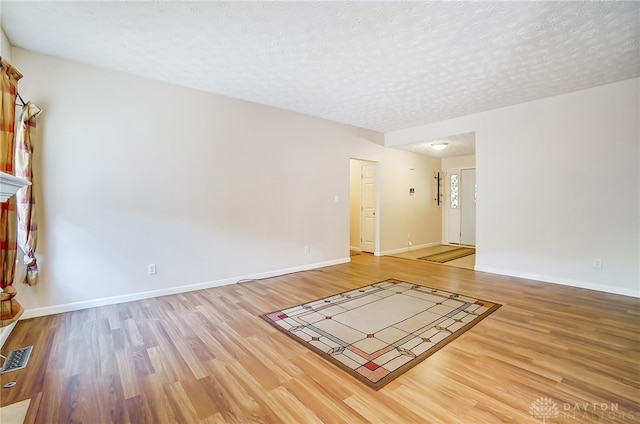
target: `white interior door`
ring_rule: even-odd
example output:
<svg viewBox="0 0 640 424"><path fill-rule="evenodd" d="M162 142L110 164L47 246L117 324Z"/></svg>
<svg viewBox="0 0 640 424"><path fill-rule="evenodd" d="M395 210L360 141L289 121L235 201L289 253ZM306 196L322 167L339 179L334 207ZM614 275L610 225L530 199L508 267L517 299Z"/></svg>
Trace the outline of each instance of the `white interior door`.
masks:
<svg viewBox="0 0 640 424"><path fill-rule="evenodd" d="M376 193L376 164L362 165L361 176L361 251L373 253L375 251L376 225L375 209L376 201L375 197Z"/></svg>
<svg viewBox="0 0 640 424"><path fill-rule="evenodd" d="M460 244L475 246L476 242L476 169L462 169L460 173Z"/></svg>

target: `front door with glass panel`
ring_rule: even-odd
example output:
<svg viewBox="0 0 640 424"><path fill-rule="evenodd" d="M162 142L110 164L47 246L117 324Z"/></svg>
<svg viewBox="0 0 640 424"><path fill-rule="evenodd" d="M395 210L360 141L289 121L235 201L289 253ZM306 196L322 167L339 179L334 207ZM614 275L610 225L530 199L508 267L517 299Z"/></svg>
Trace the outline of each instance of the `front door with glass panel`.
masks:
<svg viewBox="0 0 640 424"><path fill-rule="evenodd" d="M476 232L476 192L475 169L457 169L450 171L447 179L448 185L448 202L446 202L447 214L447 239L448 243L469 245L475 246L476 242L475 238Z"/></svg>

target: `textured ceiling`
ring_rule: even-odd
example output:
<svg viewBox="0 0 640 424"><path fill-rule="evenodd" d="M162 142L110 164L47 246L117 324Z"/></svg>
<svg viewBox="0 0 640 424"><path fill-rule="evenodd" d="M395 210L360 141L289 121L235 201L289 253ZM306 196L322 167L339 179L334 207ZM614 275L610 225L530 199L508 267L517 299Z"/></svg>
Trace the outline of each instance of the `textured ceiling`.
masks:
<svg viewBox="0 0 640 424"><path fill-rule="evenodd" d="M243 99L384 132L406 128L639 76L640 15L638 2L198 2L25 2L2 1L2 24L13 46L88 64Z"/></svg>
<svg viewBox="0 0 640 424"><path fill-rule="evenodd" d="M471 155L475 155L475 133L464 133L421 142L408 144L404 145L394 146L395 148L442 158L460 156ZM447 143L447 147L443 150L438 151L431 146L435 143Z"/></svg>

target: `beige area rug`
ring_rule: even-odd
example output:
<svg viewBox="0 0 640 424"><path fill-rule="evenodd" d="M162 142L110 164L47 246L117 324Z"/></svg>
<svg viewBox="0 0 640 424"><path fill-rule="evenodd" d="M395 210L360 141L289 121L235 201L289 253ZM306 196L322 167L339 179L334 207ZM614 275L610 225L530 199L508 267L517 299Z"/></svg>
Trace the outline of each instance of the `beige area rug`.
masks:
<svg viewBox="0 0 640 424"><path fill-rule="evenodd" d="M31 399L27 399L22 401L14 403L10 405L4 406L0 408L0 423L5 424L24 424L28 412Z"/></svg>
<svg viewBox="0 0 640 424"><path fill-rule="evenodd" d="M416 249L390 255L388 256L406 259L417 260L421 262L427 262L419 259L418 258L444 252L450 251L463 246L449 245L438 245L425 248ZM442 263L445 265L460 268L470 269L473 270L475 266L475 254L470 255Z"/></svg>
<svg viewBox="0 0 640 424"><path fill-rule="evenodd" d="M373 284L260 316L276 328L331 362L373 389L378 390L452 341L500 307L496 303L394 279L390 279Z"/></svg>
<svg viewBox="0 0 640 424"><path fill-rule="evenodd" d="M443 252L420 257L416 259L427 261L440 263L444 263L467 256L475 254L475 249L473 248L460 247L447 251Z"/></svg>

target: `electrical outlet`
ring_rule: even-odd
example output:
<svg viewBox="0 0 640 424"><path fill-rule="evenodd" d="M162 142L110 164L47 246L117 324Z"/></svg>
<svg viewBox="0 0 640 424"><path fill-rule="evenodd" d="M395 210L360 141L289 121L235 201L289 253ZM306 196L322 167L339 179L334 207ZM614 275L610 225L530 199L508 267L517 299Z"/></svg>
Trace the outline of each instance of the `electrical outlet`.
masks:
<svg viewBox="0 0 640 424"><path fill-rule="evenodd" d="M602 268L602 260L598 258L595 258L593 262L593 267L598 269Z"/></svg>
<svg viewBox="0 0 640 424"><path fill-rule="evenodd" d="M156 274L156 264L149 264L148 267L148 273L149 275L153 275Z"/></svg>

